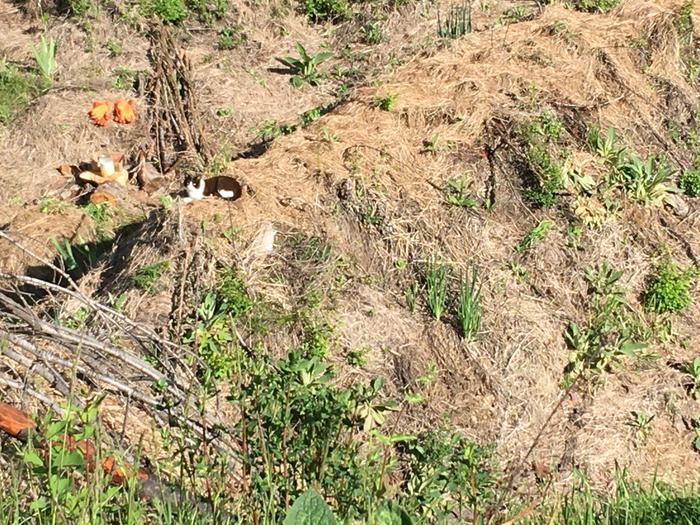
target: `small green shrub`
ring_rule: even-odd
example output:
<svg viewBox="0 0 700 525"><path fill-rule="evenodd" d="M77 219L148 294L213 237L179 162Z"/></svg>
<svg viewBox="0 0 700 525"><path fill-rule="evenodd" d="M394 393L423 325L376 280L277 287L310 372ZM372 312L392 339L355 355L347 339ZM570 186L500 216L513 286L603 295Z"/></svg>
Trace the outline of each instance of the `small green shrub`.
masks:
<svg viewBox="0 0 700 525"><path fill-rule="evenodd" d="M373 100L373 105L378 108L385 111L391 111L394 105L396 100L397 94L393 93L390 93L383 96L376 96Z"/></svg>
<svg viewBox="0 0 700 525"><path fill-rule="evenodd" d="M620 0L573 0L572 5L573 3L574 8L580 11L599 13L607 13L617 6L620 2Z"/></svg>
<svg viewBox="0 0 700 525"><path fill-rule="evenodd" d="M633 318L627 304L625 289L617 284L623 272L615 271L605 262L596 269L587 269L584 275L589 285L589 319L582 325L571 321L565 332L564 338L571 351L562 384L564 388L571 386L572 382L581 377L585 380L596 380L604 372L620 364L623 357L642 357L641 351L647 346L643 341L644 336L638 322Z"/></svg>
<svg viewBox="0 0 700 525"><path fill-rule="evenodd" d="M381 21L376 20L366 23L361 29L361 34L362 32L364 42L369 45L375 45L381 43L383 37L382 26Z"/></svg>
<svg viewBox="0 0 700 525"><path fill-rule="evenodd" d="M238 27L227 27L220 30L217 45L218 50L230 50L240 46L247 42L247 35Z"/></svg>
<svg viewBox="0 0 700 525"><path fill-rule="evenodd" d="M184 0L146 0L149 2L143 7L147 14L154 14L165 22L176 24L184 20L188 14Z"/></svg>
<svg viewBox="0 0 700 525"><path fill-rule="evenodd" d="M691 197L700 197L700 167L696 167L696 168L689 170L683 172L679 179L679 187L685 194Z"/></svg>
<svg viewBox="0 0 700 525"><path fill-rule="evenodd" d="M659 313L684 311L691 303L690 289L694 272L690 270L681 271L676 264L668 260L661 264L650 278L644 293L644 304L647 309Z"/></svg>
<svg viewBox="0 0 700 525"><path fill-rule="evenodd" d="M302 6L303 10L309 20L315 23L326 22L338 22L350 18L352 11L348 0L302 0Z"/></svg>
<svg viewBox="0 0 700 525"><path fill-rule="evenodd" d="M550 207L555 203L559 193L563 187L563 176L560 164L556 162L544 146L540 144L531 144L528 149L527 154L527 161L530 168L537 178L525 191L527 198L534 204L539 207L544 208Z"/></svg>
<svg viewBox="0 0 700 525"><path fill-rule="evenodd" d="M323 76L318 70L318 66L333 56L333 53L326 51L320 51L310 56L303 45L297 42L295 48L299 56L298 58L289 56L282 58L277 58L277 60L289 68L292 74L290 81L297 88L306 82L313 86L317 85Z"/></svg>
<svg viewBox="0 0 700 525"><path fill-rule="evenodd" d="M449 179L444 189L445 201L452 206L472 208L476 207L478 203L469 190L471 185L465 176Z"/></svg>

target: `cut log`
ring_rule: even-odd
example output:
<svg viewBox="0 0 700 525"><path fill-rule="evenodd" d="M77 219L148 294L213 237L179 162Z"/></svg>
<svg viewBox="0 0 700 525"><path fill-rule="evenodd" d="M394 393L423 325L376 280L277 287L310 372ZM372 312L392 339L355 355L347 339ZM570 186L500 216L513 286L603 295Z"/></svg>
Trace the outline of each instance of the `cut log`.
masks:
<svg viewBox="0 0 700 525"><path fill-rule="evenodd" d="M127 193L124 186L116 182L112 181L99 185L92 193L89 199L91 203L96 204L106 202L110 204L118 204L123 202L126 198Z"/></svg>

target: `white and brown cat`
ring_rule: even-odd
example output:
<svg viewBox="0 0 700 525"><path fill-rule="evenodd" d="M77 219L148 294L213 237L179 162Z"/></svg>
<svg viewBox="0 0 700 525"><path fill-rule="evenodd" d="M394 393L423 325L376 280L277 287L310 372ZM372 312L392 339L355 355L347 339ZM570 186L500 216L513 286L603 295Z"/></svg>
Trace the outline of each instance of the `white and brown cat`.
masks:
<svg viewBox="0 0 700 525"><path fill-rule="evenodd" d="M184 183L187 194L185 201L190 202L194 200L199 200L209 196L213 196L228 200L236 200L242 196L242 186L236 179L226 176L217 176L205 179L200 175L188 175L185 179Z"/></svg>

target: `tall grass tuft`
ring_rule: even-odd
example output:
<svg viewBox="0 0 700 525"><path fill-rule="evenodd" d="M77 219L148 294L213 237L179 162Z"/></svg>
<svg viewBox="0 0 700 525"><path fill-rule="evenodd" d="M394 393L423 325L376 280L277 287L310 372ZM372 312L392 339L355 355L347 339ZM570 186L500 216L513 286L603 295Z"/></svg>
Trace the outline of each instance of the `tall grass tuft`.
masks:
<svg viewBox="0 0 700 525"><path fill-rule="evenodd" d="M454 39L459 38L467 34L472 32L472 17L471 0L461 5L452 5L444 21L441 19L439 9L438 12L438 36L442 38L450 38Z"/></svg>
<svg viewBox="0 0 700 525"><path fill-rule="evenodd" d="M56 59L56 43L54 39L45 35L42 35L39 44L32 49L33 54L38 67L44 78L50 81L52 81L57 68Z"/></svg>
<svg viewBox="0 0 700 525"><path fill-rule="evenodd" d="M438 262L432 257L426 265L425 273L426 295L428 307L431 314L436 320L440 321L445 311L447 296L447 283L448 269L446 265Z"/></svg>
<svg viewBox="0 0 700 525"><path fill-rule="evenodd" d="M480 298L481 286L477 278L478 271L475 266L462 277L458 299L457 310L457 316L464 339L474 338L478 333L481 326L482 309Z"/></svg>

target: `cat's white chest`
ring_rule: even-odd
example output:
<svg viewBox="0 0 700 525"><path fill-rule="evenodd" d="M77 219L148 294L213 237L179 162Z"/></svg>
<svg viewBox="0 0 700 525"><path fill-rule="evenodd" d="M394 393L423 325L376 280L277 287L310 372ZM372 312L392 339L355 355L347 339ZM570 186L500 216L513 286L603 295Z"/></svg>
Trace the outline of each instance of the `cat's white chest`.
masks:
<svg viewBox="0 0 700 525"><path fill-rule="evenodd" d="M189 199L194 200L199 200L203 199L204 195L205 187L205 183L203 179L201 179L199 185L195 186L192 182L188 182L186 186L187 193Z"/></svg>

